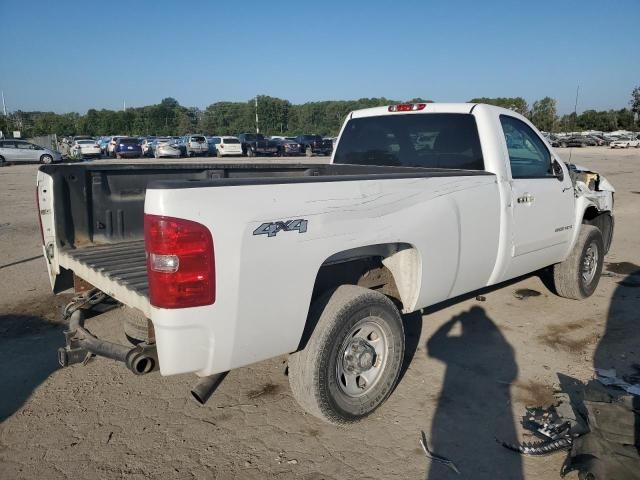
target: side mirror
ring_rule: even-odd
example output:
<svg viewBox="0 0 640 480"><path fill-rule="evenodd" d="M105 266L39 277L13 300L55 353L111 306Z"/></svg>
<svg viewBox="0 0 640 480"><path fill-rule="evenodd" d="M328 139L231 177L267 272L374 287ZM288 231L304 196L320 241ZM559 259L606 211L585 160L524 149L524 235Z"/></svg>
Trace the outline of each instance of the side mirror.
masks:
<svg viewBox="0 0 640 480"><path fill-rule="evenodd" d="M559 181L563 181L564 177L564 172L559 162L555 159L554 159L551 166L554 177L556 177Z"/></svg>

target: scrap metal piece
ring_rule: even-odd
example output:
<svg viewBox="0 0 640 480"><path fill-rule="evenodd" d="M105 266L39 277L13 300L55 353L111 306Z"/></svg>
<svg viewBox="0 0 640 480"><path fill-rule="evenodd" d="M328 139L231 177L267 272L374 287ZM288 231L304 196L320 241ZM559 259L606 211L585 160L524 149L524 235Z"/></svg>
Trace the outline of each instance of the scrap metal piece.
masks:
<svg viewBox="0 0 640 480"><path fill-rule="evenodd" d="M539 442L524 442L517 444L513 444L498 440L498 442L506 448L528 456L543 456L552 454L561 451L570 449L573 443L573 439L571 436L568 436L555 439L544 440Z"/></svg>
<svg viewBox="0 0 640 480"><path fill-rule="evenodd" d="M421 436L420 443L424 452L426 457L433 461L443 464L457 474L460 475L460 471L454 463L454 462L450 460L445 457L438 455L434 453L429 449L426 436L424 432L425 431L421 431Z"/></svg>

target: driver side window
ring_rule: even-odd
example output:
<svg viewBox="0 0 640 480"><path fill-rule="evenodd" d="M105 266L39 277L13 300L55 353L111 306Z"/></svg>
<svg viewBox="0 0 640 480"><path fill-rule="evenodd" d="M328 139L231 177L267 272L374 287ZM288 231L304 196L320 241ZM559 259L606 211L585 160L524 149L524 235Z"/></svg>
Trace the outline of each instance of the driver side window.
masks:
<svg viewBox="0 0 640 480"><path fill-rule="evenodd" d="M551 155L544 143L527 124L513 117L504 115L500 115L500 119L507 146L511 168L512 178L543 178L552 177L551 162Z"/></svg>

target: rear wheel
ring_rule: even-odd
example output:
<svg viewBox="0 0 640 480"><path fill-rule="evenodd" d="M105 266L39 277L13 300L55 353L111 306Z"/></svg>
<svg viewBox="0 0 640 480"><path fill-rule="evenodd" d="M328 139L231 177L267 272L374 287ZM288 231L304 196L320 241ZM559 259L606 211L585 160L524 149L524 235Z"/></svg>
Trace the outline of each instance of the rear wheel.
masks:
<svg viewBox="0 0 640 480"><path fill-rule="evenodd" d="M291 355L289 359L289 379L292 392L299 404L312 415L334 424L355 423L370 414L388 398L397 383L404 353L404 331L400 314L394 303L381 293L353 285L343 285L317 300L312 307L309 320L315 327L304 349Z"/></svg>
<svg viewBox="0 0 640 480"><path fill-rule="evenodd" d="M311 157L313 153L312 150L312 149L309 145L305 150L305 154L307 157Z"/></svg>
<svg viewBox="0 0 640 480"><path fill-rule="evenodd" d="M249 147L248 145L247 150L247 157L254 157L255 155L255 153L250 145Z"/></svg>
<svg viewBox="0 0 640 480"><path fill-rule="evenodd" d="M0 156L0 167L2 167L6 166L6 162L4 158L5 157Z"/></svg>
<svg viewBox="0 0 640 480"><path fill-rule="evenodd" d="M604 255L604 244L601 231L596 226L582 224L580 233L572 251L568 258L563 262L553 266L553 279L556 292L562 297L574 299L583 299L592 295L598 285L603 265Z"/></svg>
<svg viewBox="0 0 640 480"><path fill-rule="evenodd" d="M216 149L216 156L217 158L221 158L222 156L222 155L220 151Z"/></svg>

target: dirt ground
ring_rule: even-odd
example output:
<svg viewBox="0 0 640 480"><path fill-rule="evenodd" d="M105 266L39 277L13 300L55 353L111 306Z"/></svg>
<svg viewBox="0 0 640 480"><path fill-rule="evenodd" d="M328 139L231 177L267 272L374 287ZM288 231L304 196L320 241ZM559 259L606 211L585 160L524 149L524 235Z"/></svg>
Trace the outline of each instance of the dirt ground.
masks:
<svg viewBox="0 0 640 480"><path fill-rule="evenodd" d="M483 294L485 300L472 298L407 317L410 363L393 395L377 412L361 423L345 428L332 427L302 412L289 392L284 356L231 372L206 407L198 407L189 397L193 374L163 378L157 373L137 378L112 360L98 359L63 370L56 365L56 350L63 342L59 311L67 298L51 296L41 251L34 199L36 165L12 166L0 169L0 438L0 479L116 478L323 479L558 479L564 453L542 458L523 458L501 447L495 439L513 440L524 437L520 421L525 406L549 402L560 372L584 380L591 378L595 359L610 358L623 368L638 360L640 287L640 150L615 150L594 147L572 150L572 161L604 173L616 188L616 233L596 295L582 302L557 298L534 276ZM120 308L87 322L90 329L99 335L123 341L120 325L124 311ZM434 452L451 459L461 472L459 476L440 464L430 464L418 444L423 429ZM569 150L559 151L568 160Z"/></svg>

